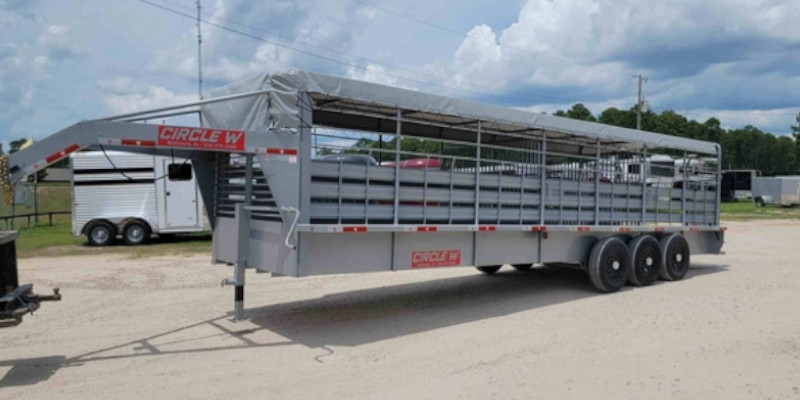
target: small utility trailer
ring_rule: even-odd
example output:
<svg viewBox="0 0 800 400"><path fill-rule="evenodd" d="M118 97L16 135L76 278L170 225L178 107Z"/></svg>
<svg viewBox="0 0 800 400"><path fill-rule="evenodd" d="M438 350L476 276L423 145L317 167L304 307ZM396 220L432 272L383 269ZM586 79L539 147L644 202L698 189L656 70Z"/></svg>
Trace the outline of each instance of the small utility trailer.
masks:
<svg viewBox="0 0 800 400"><path fill-rule="evenodd" d="M74 235L86 235L89 244L97 246L110 245L118 235L128 245L139 245L147 242L151 235L163 235L198 232L210 229L204 206L189 159L158 155L103 150L77 152L70 155L73 173L72 186L72 226Z"/></svg>
<svg viewBox="0 0 800 400"><path fill-rule="evenodd" d="M76 124L10 157L10 177L15 181L79 149L95 146L190 159L213 229L213 262L235 266L234 278L224 281L235 286L236 318L243 317L245 268L295 277L325 274L473 266L485 273L495 273L506 263L523 270L534 264L569 265L585 270L597 290L613 293L627 283L644 287L658 279L679 281L687 272L692 254L719 253L725 237L719 222L721 148L718 144L580 121L483 104L387 86L300 71L260 75L217 90L211 100ZM659 153L684 160L701 159L690 178L688 167L678 171L676 185L653 185L649 168L628 168L646 163ZM182 127L136 123L183 113L201 113L203 127ZM383 161L351 163L344 157L320 159L329 153L362 155ZM676 163L668 162L659 173L675 177Z"/></svg>
<svg viewBox="0 0 800 400"><path fill-rule="evenodd" d="M752 180L752 195L754 203L758 206L762 207L768 204L780 205L784 207L794 206L800 204L800 176L779 176L777 177L757 177Z"/></svg>

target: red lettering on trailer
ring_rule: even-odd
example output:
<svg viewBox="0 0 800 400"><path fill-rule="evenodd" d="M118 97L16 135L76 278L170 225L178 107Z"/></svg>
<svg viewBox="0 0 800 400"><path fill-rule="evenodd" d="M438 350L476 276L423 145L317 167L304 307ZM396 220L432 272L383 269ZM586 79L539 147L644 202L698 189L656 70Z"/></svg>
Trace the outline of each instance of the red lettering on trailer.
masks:
<svg viewBox="0 0 800 400"><path fill-rule="evenodd" d="M243 151L245 146L245 131L240 131L185 127L167 126L163 125L158 127L158 146L194 148L199 149L218 150Z"/></svg>
<svg viewBox="0 0 800 400"><path fill-rule="evenodd" d="M461 251L458 249L450 249L448 250L435 250L413 251L411 254L411 268L425 268L436 267L457 266L461 265Z"/></svg>
<svg viewBox="0 0 800 400"><path fill-rule="evenodd" d="M297 152L298 153L296 149L288 148L267 148L266 151L267 154L284 155L297 155Z"/></svg>
<svg viewBox="0 0 800 400"><path fill-rule="evenodd" d="M155 147L156 143L155 141L149 140L126 139L122 139L121 141L121 145L126 146L150 147Z"/></svg>
<svg viewBox="0 0 800 400"><path fill-rule="evenodd" d="M57 161L71 153L76 151L80 148L78 144L72 144L72 145L60 151L50 155L45 160L47 164Z"/></svg>

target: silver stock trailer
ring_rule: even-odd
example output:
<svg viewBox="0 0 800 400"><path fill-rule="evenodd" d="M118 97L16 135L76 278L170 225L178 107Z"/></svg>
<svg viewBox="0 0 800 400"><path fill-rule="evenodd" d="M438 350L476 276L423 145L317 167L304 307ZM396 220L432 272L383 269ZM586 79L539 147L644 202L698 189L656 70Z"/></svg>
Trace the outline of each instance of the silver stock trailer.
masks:
<svg viewBox="0 0 800 400"><path fill-rule="evenodd" d="M293 72L261 75L217 90L214 98L190 104L77 124L10 157L11 175L15 180L80 148L95 145L190 158L214 230L213 262L236 265L234 277L225 282L236 286L236 318L243 317L245 268L295 277L324 274L471 266L492 274L506 263L523 270L534 264L570 265L585 270L599 291L614 292L625 284L649 285L657 279L678 280L687 272L691 254L719 253L725 232L719 225L721 150L716 144L487 105L376 84L304 72ZM146 125L134 122L182 113L201 113L203 128ZM673 168L680 176L668 185L653 184L650 161L658 153L683 161L658 168Z"/></svg>

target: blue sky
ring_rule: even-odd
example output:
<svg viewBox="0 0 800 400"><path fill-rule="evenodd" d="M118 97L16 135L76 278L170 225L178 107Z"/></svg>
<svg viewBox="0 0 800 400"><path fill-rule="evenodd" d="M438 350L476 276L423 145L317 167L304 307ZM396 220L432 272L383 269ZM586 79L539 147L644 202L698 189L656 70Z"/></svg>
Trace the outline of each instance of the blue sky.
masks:
<svg viewBox="0 0 800 400"><path fill-rule="evenodd" d="M653 111L672 109L701 120L715 115L729 128L751 124L777 134L786 134L800 108L800 6L797 1L739 0L682 1L678 0L461 0L311 0L295 1L203 0L203 18L265 40L258 40L204 25L204 66L207 90L256 73L299 68L534 110L550 112L583 101L595 114L610 106L627 108L635 103L637 73L649 77L644 92ZM197 99L195 25L191 20L136 0L0 0L0 142L26 137L40 138L81 120ZM146 0L181 13L194 14L194 0Z"/></svg>

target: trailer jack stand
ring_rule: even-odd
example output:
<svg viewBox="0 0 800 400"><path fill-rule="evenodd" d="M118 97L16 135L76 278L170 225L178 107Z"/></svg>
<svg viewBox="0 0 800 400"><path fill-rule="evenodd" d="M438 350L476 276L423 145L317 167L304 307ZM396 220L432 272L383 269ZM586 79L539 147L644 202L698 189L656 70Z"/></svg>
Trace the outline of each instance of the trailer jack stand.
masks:
<svg viewBox="0 0 800 400"><path fill-rule="evenodd" d="M235 289L234 294L234 314L231 320L235 322L246 320L244 308L244 295L245 273L244 263L238 263L235 268L235 276L232 280L227 278L222 280L221 286L234 286Z"/></svg>

